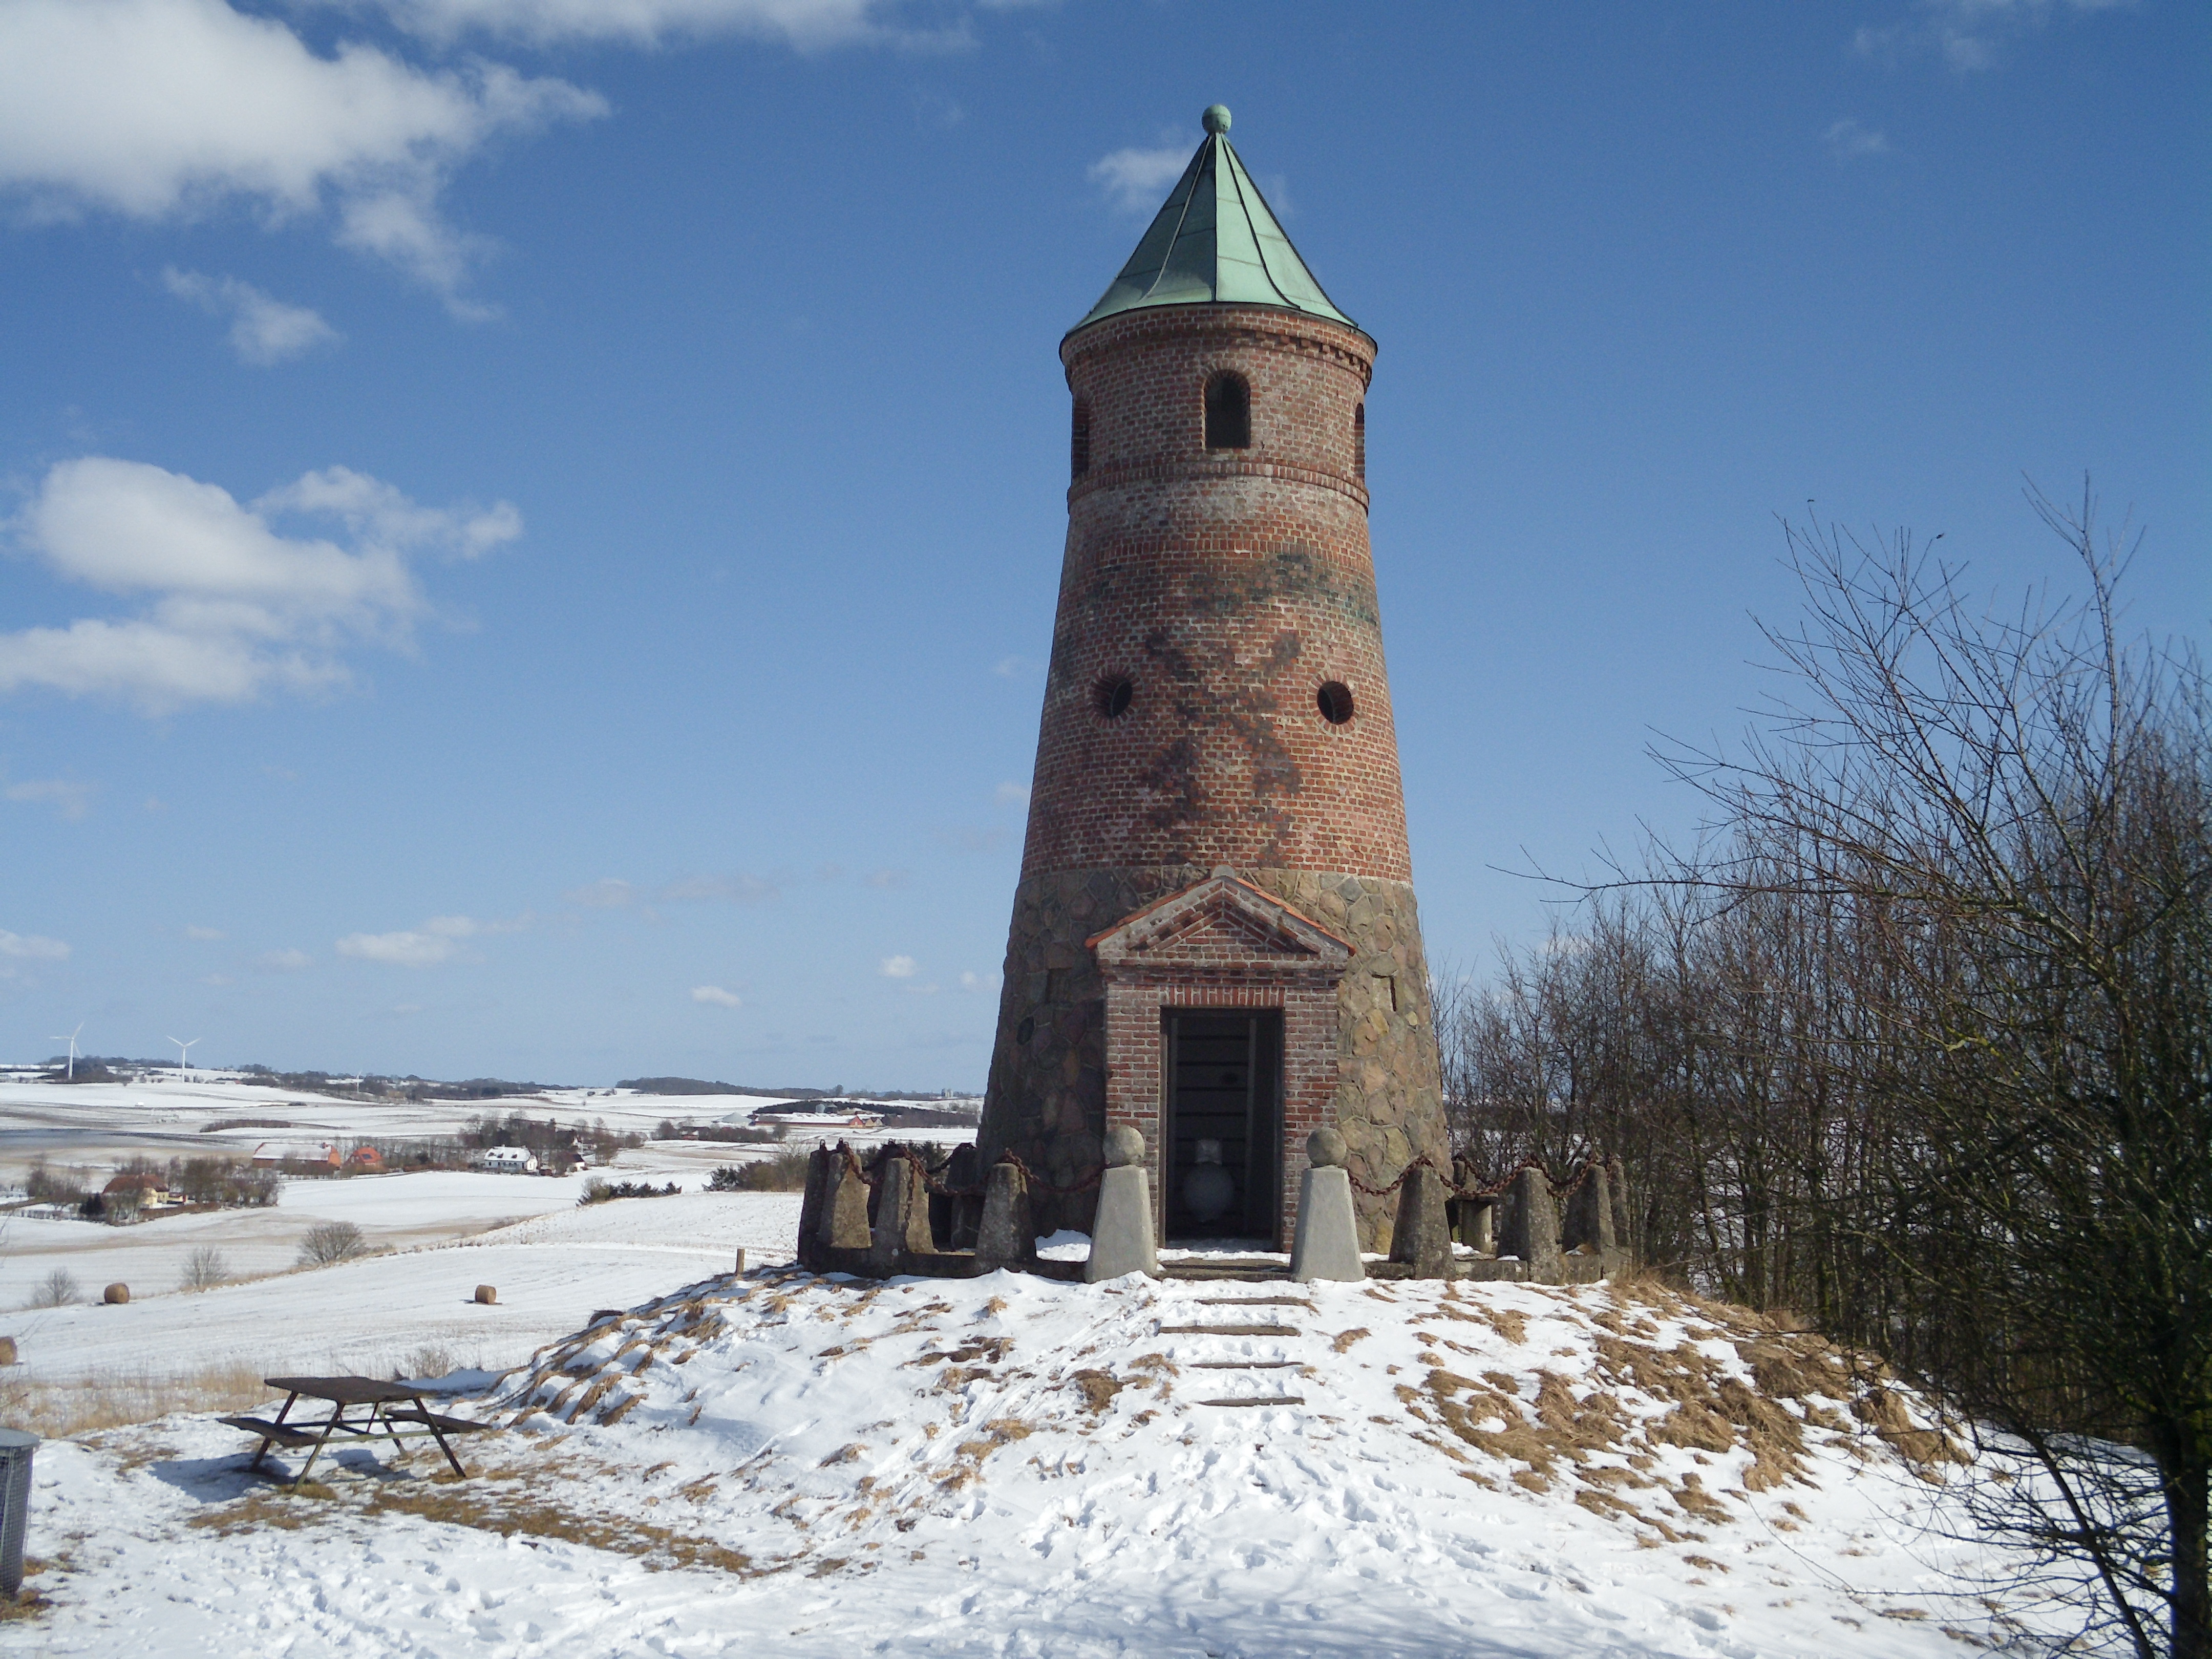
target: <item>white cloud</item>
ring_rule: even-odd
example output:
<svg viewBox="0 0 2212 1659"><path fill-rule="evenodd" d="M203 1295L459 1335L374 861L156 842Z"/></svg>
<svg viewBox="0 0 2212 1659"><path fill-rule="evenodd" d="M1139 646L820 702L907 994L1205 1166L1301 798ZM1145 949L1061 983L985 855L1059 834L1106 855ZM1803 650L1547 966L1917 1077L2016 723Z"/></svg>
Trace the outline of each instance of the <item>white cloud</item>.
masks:
<svg viewBox="0 0 2212 1659"><path fill-rule="evenodd" d="M743 1003L738 996L717 986L702 985L693 988L690 994L694 1002L731 1009L740 1007Z"/></svg>
<svg viewBox="0 0 2212 1659"><path fill-rule="evenodd" d="M477 312L457 294L482 245L444 224L438 200L453 168L496 136L607 113L605 100L558 79L526 77L505 66L477 60L459 70L428 71L362 43L342 43L330 58L317 56L281 21L241 13L221 0L10 0L0 8L0 183L46 217L70 217L92 209L146 221L189 217L240 203L270 223L333 208L340 242L387 259L443 294L457 312Z"/></svg>
<svg viewBox="0 0 2212 1659"><path fill-rule="evenodd" d="M1191 159L1194 146L1187 143L1171 143L1155 149L1127 148L1109 153L1089 167L1087 177L1102 186L1117 208L1125 211L1156 212L1170 186L1175 184Z"/></svg>
<svg viewBox="0 0 2212 1659"><path fill-rule="evenodd" d="M1030 785L1003 781L994 790L994 800L1000 805L1026 805L1031 795Z"/></svg>
<svg viewBox="0 0 2212 1659"><path fill-rule="evenodd" d="M0 693L39 686L75 696L116 695L155 714L195 702L245 702L270 687L307 692L346 681L342 647L359 639L397 645L426 607L407 562L420 549L468 558L520 533L520 515L506 501L488 510L422 508L391 485L339 466L309 474L243 507L224 489L144 463L88 456L55 465L12 526L16 541L61 577L115 594L149 597L144 614L0 634ZM337 520L351 544L280 534L270 520L292 515Z"/></svg>
<svg viewBox="0 0 2212 1659"><path fill-rule="evenodd" d="M300 971L313 966L313 958L307 953L295 948L285 948L264 953L258 959L259 964L268 969L287 972Z"/></svg>
<svg viewBox="0 0 2212 1659"><path fill-rule="evenodd" d="M1889 153L1891 147L1884 131L1865 127L1856 118L1846 117L1835 122L1823 133L1823 139L1832 155L1843 159Z"/></svg>
<svg viewBox="0 0 2212 1659"><path fill-rule="evenodd" d="M410 968L434 966L453 959L460 954L460 942L473 938L510 933L527 929L533 919L527 911L517 918L486 921L459 915L433 916L417 928L377 934L354 933L337 940L335 948L343 956Z"/></svg>
<svg viewBox="0 0 2212 1659"><path fill-rule="evenodd" d="M568 891L563 895L568 902L588 908L619 908L631 903L635 896L635 888L627 880L608 878Z"/></svg>
<svg viewBox="0 0 2212 1659"><path fill-rule="evenodd" d="M918 965L914 957L904 955L894 955L882 959L879 969L882 976L899 980L909 979L916 974Z"/></svg>
<svg viewBox="0 0 2212 1659"><path fill-rule="evenodd" d="M164 270L163 282L171 293L215 315L230 314L229 341L242 362L265 368L301 355L320 344L334 343L343 337L312 309L279 301L255 287L233 277L216 278L170 268Z"/></svg>
<svg viewBox="0 0 2212 1659"><path fill-rule="evenodd" d="M1891 58L1933 51L1953 70L1965 74L1992 68L2001 41L2045 26L2057 13L2093 14L2131 5L2135 0L1921 0L1919 21L1879 27L1864 26L1856 31L1853 46L1863 55Z"/></svg>
<svg viewBox="0 0 2212 1659"><path fill-rule="evenodd" d="M63 941L36 935L20 935L0 928L0 957L45 960L60 960L70 956L70 947Z"/></svg>
<svg viewBox="0 0 2212 1659"><path fill-rule="evenodd" d="M65 819L76 821L86 817L94 787L84 783L68 780L38 780L8 785L3 793L9 801L50 805Z"/></svg>
<svg viewBox="0 0 2212 1659"><path fill-rule="evenodd" d="M981 992L996 988L1001 980L999 974L982 975L969 971L963 971L959 977L960 988L966 992Z"/></svg>
<svg viewBox="0 0 2212 1659"><path fill-rule="evenodd" d="M337 939L335 948L341 956L414 969L432 966L451 960L458 946L451 937L416 931L400 931L379 934L353 933Z"/></svg>
<svg viewBox="0 0 2212 1659"><path fill-rule="evenodd" d="M743 904L765 903L780 896L780 890L775 883L757 877L742 874L734 877L698 876L683 878L663 887L655 896L659 902L669 902L723 901Z"/></svg>
<svg viewBox="0 0 2212 1659"><path fill-rule="evenodd" d="M340 0L357 9L374 8L389 15L399 26L418 34L447 40L471 31L543 45L562 40L598 40L648 46L678 36L738 35L776 40L804 50L907 35L892 19L896 8L880 0Z"/></svg>
<svg viewBox="0 0 2212 1659"><path fill-rule="evenodd" d="M207 927L187 925L183 931L185 938L191 940L206 942L222 940L227 936L222 930Z"/></svg>

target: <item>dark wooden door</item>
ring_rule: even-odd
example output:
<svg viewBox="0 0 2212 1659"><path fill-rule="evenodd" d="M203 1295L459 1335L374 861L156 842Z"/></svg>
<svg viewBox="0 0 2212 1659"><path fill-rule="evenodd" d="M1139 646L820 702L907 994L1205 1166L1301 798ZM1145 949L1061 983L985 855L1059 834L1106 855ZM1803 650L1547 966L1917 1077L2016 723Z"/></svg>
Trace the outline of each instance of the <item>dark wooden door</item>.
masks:
<svg viewBox="0 0 2212 1659"><path fill-rule="evenodd" d="M1163 1152L1163 1208L1167 1239L1239 1238L1272 1248L1278 1232L1280 1139L1281 1018L1277 1011L1234 1012L1164 1010L1168 1085ZM1203 1220L1193 1213L1184 1198L1202 1139L1219 1143L1222 1165L1234 1183L1234 1199L1220 1216Z"/></svg>

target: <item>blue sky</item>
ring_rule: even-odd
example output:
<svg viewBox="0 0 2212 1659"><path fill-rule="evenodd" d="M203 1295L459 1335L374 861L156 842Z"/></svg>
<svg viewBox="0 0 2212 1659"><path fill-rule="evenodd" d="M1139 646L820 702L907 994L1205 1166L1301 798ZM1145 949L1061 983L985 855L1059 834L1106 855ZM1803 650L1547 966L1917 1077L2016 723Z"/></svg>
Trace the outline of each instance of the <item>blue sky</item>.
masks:
<svg viewBox="0 0 2212 1659"><path fill-rule="evenodd" d="M2020 497L2024 473L2065 497L2092 471L2107 513L2148 532L2128 585L2136 629L2203 639L2212 604L2212 10L2170 0L1339 7L1087 0L1042 5L789 0L0 0L0 1058L42 1057L80 1019L91 1051L149 1054L197 1035L196 1060L602 1082L647 1072L850 1086L976 1087L986 1067L1065 522L1066 398L1055 346L1115 274L1217 101L1316 276L1382 346L1369 419L1372 524L1419 891L1431 957L1467 968L1545 927L1543 894L1498 866L1589 867L1592 849L1695 817L1644 754L1653 735L1733 732L1763 686L1754 617L1790 617L1778 514L1935 534L1994 592L2073 575Z"/></svg>

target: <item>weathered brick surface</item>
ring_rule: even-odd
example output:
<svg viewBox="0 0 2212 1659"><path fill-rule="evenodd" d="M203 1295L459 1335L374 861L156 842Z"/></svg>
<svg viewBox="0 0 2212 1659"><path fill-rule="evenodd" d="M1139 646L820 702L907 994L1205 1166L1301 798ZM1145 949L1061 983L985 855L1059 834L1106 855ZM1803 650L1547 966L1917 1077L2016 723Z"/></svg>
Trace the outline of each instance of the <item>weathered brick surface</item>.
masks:
<svg viewBox="0 0 2212 1659"><path fill-rule="evenodd" d="M1087 468L1070 484L1068 531L1025 844L981 1137L987 1157L1012 1147L1053 1184L1072 1184L1096 1168L1109 1111L1158 1136L1160 1008L1267 1006L1285 1010L1285 1218L1292 1217L1306 1133L1326 1120L1344 1129L1358 1177L1389 1179L1417 1152L1445 1152L1438 1079L1368 535L1360 423L1375 349L1364 334L1316 319L1252 306L1157 308L1107 319L1062 343L1069 386L1087 416ZM1109 990L1085 941L1139 908L1196 883L1222 865L1346 940L1352 957L1327 1000L1259 961L1157 963ZM1221 369L1242 374L1251 387L1251 447L1205 450L1203 387ZM1039 1200L1039 1225L1085 1225L1090 1200ZM1355 713L1341 725L1323 717L1316 693L1328 681L1350 688ZM1118 719L1102 711L1098 689L1126 677L1131 693ZM1369 1239L1388 1230L1389 1204L1361 1201Z"/></svg>

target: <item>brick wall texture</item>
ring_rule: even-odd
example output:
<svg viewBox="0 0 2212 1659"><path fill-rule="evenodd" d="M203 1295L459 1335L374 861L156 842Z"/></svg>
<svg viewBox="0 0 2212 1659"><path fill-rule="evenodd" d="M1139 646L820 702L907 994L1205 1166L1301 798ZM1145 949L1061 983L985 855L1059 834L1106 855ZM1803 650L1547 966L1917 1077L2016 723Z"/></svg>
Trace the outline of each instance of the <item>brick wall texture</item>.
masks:
<svg viewBox="0 0 2212 1659"><path fill-rule="evenodd" d="M1438 1076L1369 541L1358 428L1375 353L1364 335L1323 320L1264 307L1206 305L1148 309L1108 319L1067 338L1061 349L1071 392L1088 419L1088 471L1075 477L1021 877L1014 907L981 1136L986 1157L1012 1148L1052 1182L1070 1185L1098 1166L1109 1102L1158 1140L1159 1008L1269 1006L1285 1009L1284 1181L1294 1191L1307 1132L1326 1119L1344 1131L1362 1179L1389 1179L1416 1152L1445 1152ZM1085 941L1128 915L1225 866L1347 942L1352 953L1335 988L1333 1030L1261 967L1153 964L1112 997ZM1224 371L1250 386L1251 444L1237 451L1205 448L1204 387ZM1091 1198L1042 1205L1041 1224L1087 1226ZM1340 725L1323 717L1316 694L1331 681L1351 690L1353 714ZM1370 1243L1389 1225L1385 1203L1362 1208ZM1115 716L1105 690L1127 680L1126 708Z"/></svg>

